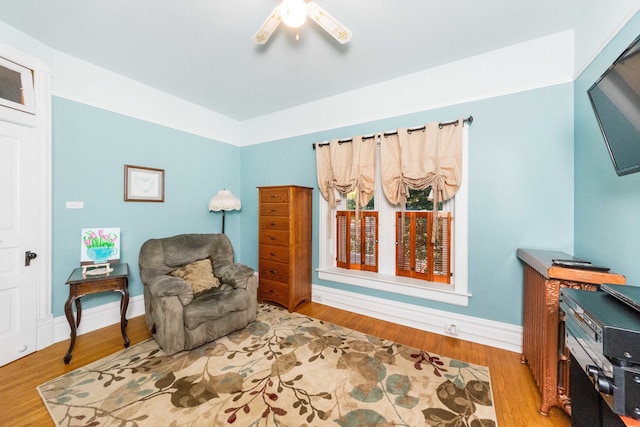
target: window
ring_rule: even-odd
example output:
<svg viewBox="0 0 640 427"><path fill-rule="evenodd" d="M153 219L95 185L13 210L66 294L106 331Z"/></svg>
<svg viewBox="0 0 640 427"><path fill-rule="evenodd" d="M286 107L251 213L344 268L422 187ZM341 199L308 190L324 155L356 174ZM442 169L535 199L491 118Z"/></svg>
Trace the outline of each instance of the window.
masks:
<svg viewBox="0 0 640 427"><path fill-rule="evenodd" d="M336 252L336 263L338 267L349 269L371 271L378 272L378 216L376 211L359 211L359 212L347 210L336 212L337 247Z"/></svg>
<svg viewBox="0 0 640 427"><path fill-rule="evenodd" d="M424 190L411 190L406 205L407 212L397 211L395 225L396 234L395 275L442 283L450 283L451 217L450 212L438 212L437 232L435 234L435 241L432 241L435 213L427 210L433 209L433 203L429 198L431 187ZM355 191L348 194L346 202L347 210L336 211L336 266L340 268L378 272L378 213L374 210L374 198L364 207L357 211L355 209ZM444 205L440 203L440 210Z"/></svg>
<svg viewBox="0 0 640 427"><path fill-rule="evenodd" d="M414 277L410 275L396 275L396 263L397 219L400 208L388 203L381 187L380 169L376 167L375 211L370 211L364 208L359 211L359 215L371 215L375 212L377 218L377 247L375 251L377 258L377 270L338 267L337 256L339 251L337 242L339 233L336 215L340 212L351 212L349 219L345 213L343 227L351 222L355 212L349 202L349 197L343 197L336 210L332 213L323 197L319 195L319 236L327 236L318 240L319 252L318 275L319 279L417 298L425 299L464 306L468 305L468 240L468 131L465 126L463 133L463 148L462 183L454 198L443 203L439 208L447 218L439 218L439 227L445 227L448 248L433 246L434 254L429 257L427 248L427 264L432 259L431 277ZM407 203L406 218L414 214L419 217L432 215L427 210L432 209L431 202L427 200L429 188L422 193L411 191ZM366 256L356 245L349 247L349 263L351 263L351 249L355 249L354 264ZM423 256L417 256L419 270L421 265ZM380 160L378 147L378 165ZM346 247L342 253L347 254ZM349 242L351 245L351 232Z"/></svg>
<svg viewBox="0 0 640 427"><path fill-rule="evenodd" d="M396 212L396 275L415 278L440 283L450 283L450 240L451 218L450 212L438 212L438 221L434 222L433 218L436 213L432 212L403 212ZM434 237L434 224L436 231Z"/></svg>
<svg viewBox="0 0 640 427"><path fill-rule="evenodd" d="M0 58L0 106L4 106L34 114L35 112L35 101L33 71L3 58Z"/></svg>

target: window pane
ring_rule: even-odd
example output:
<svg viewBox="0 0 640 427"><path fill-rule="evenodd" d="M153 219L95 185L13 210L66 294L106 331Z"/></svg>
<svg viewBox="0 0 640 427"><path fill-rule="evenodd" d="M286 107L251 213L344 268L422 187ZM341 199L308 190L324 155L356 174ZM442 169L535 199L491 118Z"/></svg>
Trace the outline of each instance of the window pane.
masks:
<svg viewBox="0 0 640 427"><path fill-rule="evenodd" d="M0 98L1 98L20 104L24 105L24 101L22 91L21 74L18 72L0 65Z"/></svg>
<svg viewBox="0 0 640 427"><path fill-rule="evenodd" d="M409 195L407 199L406 209L410 211L415 211L419 210L428 211L433 211L433 201L428 199L431 192L432 187L430 186L423 190L419 190L409 189ZM442 210L442 202L439 205L439 210Z"/></svg>
<svg viewBox="0 0 640 427"><path fill-rule="evenodd" d="M356 208L356 194L355 190L347 194L347 209L350 210L355 210ZM359 208L362 210L374 210L375 206L374 201L374 197L372 197L369 202L366 206Z"/></svg>
<svg viewBox="0 0 640 427"><path fill-rule="evenodd" d="M409 189L409 195L407 198L406 210L426 210L430 211L433 210L433 202L427 199L431 191L431 185L429 187L423 190L417 190Z"/></svg>

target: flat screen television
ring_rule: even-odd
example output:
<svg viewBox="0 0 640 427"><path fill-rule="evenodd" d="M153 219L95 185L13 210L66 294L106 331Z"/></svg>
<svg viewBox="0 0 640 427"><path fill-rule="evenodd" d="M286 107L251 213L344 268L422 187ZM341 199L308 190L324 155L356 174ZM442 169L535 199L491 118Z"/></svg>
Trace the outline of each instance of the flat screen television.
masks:
<svg viewBox="0 0 640 427"><path fill-rule="evenodd" d="M593 85L587 91L592 106L616 172L618 176L622 176L640 171L640 37L637 37Z"/></svg>

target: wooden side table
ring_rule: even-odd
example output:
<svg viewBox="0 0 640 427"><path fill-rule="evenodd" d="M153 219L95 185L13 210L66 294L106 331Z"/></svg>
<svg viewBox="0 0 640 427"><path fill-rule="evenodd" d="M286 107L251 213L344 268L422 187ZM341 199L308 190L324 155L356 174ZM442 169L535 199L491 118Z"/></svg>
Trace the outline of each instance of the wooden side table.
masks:
<svg viewBox="0 0 640 427"><path fill-rule="evenodd" d="M128 264L124 263L119 263L111 265L112 271L103 274L95 275L85 274L82 267L74 269L66 282L69 287L69 295L65 303L64 309L71 331L70 335L71 339L69 348L64 358L65 365L70 362L77 335L77 329L81 320L81 298L85 295L109 291L121 292L120 315L121 332L124 340L124 348L128 347L130 343L129 339L126 334L126 328L127 324L126 315L129 300L128 285ZM76 309L76 317L74 320L72 305L75 302Z"/></svg>
<svg viewBox="0 0 640 427"><path fill-rule="evenodd" d="M541 394L541 401L540 413L548 416L551 406L558 406L570 415L571 409L569 394L569 353L564 342L564 319L560 312L559 301L561 287L596 291L598 285L605 283L618 284L625 284L626 280L624 276L617 273L559 267L553 265L553 259L574 259L571 255L557 251L517 249L517 257L524 262L524 299L523 322L523 345L522 362L528 364Z"/></svg>

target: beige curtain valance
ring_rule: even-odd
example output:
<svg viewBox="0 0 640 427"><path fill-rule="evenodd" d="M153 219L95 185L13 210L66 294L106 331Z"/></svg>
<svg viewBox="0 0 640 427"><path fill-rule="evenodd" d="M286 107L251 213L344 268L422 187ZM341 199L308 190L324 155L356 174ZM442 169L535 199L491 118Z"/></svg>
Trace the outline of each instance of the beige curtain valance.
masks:
<svg viewBox="0 0 640 427"><path fill-rule="evenodd" d="M381 171L383 190L386 197L391 204L405 206L409 189L422 190L432 186L432 195L435 206L453 197L459 188L462 176L462 136L463 120L458 120L456 125L443 126L438 123L429 123L420 130L400 129L394 134L385 134L381 139L380 147L381 151Z"/></svg>
<svg viewBox="0 0 640 427"><path fill-rule="evenodd" d="M356 210L367 205L373 196L375 183L375 167L376 147L375 140L370 138L364 139L359 136L354 138L348 143L343 143L338 140L331 140L328 145L320 146L316 151L317 177L320 192L329 205L329 212L327 216L327 235L331 237L331 212L336 208L336 191L344 196L352 191L356 190Z"/></svg>
<svg viewBox="0 0 640 427"><path fill-rule="evenodd" d="M356 210L367 205L373 195L374 189L376 142L380 141L381 159L380 163L383 191L390 204L401 206L405 210L409 189L422 190L431 186L434 205L437 209L438 204L454 197L460 186L462 178L462 143L464 122L473 122L473 117L445 123L430 123L419 129L411 129L403 128L391 133L384 133L366 137L359 136L346 141L331 140L327 143L315 144L318 185L320 192L332 211L336 206L336 192L345 195L354 190L357 191ZM327 219L327 230L331 229L330 214ZM435 223L439 215L433 215Z"/></svg>
<svg viewBox="0 0 640 427"><path fill-rule="evenodd" d="M385 134L381 139L381 171L383 190L388 201L394 205L400 205L404 213L409 190L422 190L431 186L432 190L431 195L434 205L434 212L438 209L439 203L448 200L454 196L459 189L462 179L462 141L464 120L460 119L451 125L445 126L439 123L427 123L422 130L398 129L396 134ZM438 239L438 215L433 215L433 224L432 243Z"/></svg>
<svg viewBox="0 0 640 427"><path fill-rule="evenodd" d="M331 140L328 145L320 146L316 151L316 159L318 183L320 191L324 199L327 200L331 209L335 208L336 204L335 192L345 195L352 191L357 190L356 203L357 207L362 207L367 205L373 195L375 182L375 156L376 152L375 141L371 138L364 139L359 136L353 138L350 143L342 143L338 140Z"/></svg>

